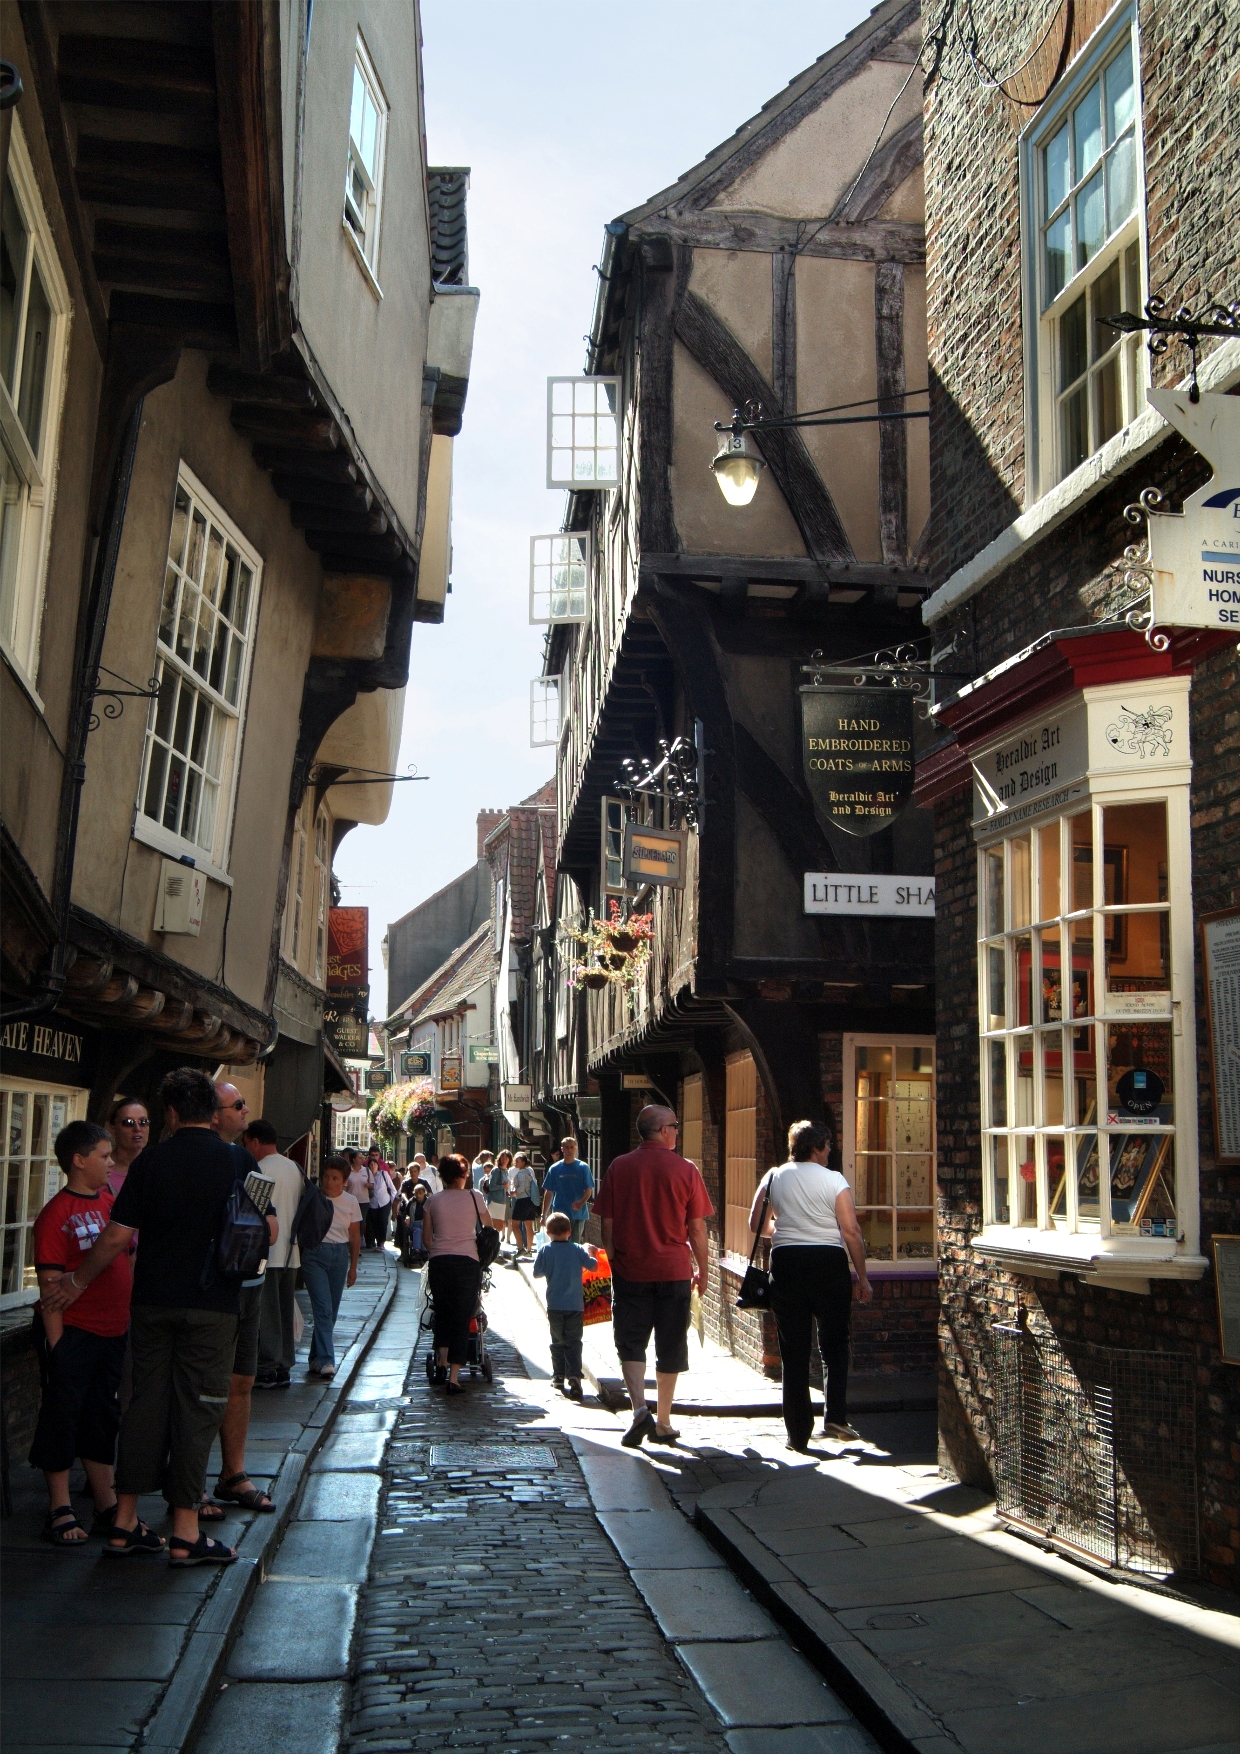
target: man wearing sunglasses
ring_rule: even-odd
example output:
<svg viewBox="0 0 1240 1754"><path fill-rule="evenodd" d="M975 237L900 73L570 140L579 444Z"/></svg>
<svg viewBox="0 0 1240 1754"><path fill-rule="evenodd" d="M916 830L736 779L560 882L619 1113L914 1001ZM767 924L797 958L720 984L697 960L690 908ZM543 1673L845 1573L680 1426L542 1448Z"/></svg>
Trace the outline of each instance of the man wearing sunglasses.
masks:
<svg viewBox="0 0 1240 1754"><path fill-rule="evenodd" d="M251 1413L253 1385L258 1371L259 1342L264 1283L262 1276L241 1285L237 1339L227 1406L220 1429L221 1471L214 1495L215 1500L260 1512L271 1512L276 1508L271 1498L251 1481L245 1467L245 1447ZM219 1137L229 1144L238 1144L250 1120L250 1109L238 1088L229 1081L216 1081L215 1089L217 1105L212 1125ZM276 1219L269 1215L273 1244L279 1234Z"/></svg>
<svg viewBox="0 0 1240 1754"><path fill-rule="evenodd" d="M645 1438L661 1443L675 1443L680 1435L670 1424L677 1375L688 1368L687 1334L690 1320L692 1288L705 1291L708 1263L706 1219L714 1210L697 1166L677 1153L679 1126L672 1110L650 1104L637 1115L639 1149L616 1158L608 1169L594 1207L613 1272L613 1327L616 1346L634 1414L633 1423L621 1441L626 1447L638 1448ZM648 1409L645 1392L646 1351L653 1331L656 1349L657 1419Z"/></svg>

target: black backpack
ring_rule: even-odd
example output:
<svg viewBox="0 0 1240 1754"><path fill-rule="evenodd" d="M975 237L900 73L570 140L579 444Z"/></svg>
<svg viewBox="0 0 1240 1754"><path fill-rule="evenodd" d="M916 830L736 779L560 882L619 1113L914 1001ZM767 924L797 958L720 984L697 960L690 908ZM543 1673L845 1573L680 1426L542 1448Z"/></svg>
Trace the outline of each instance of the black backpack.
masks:
<svg viewBox="0 0 1240 1754"><path fill-rule="evenodd" d="M319 1187L303 1176L304 1187L293 1221L293 1237L302 1254L317 1248L329 1231L335 1216L333 1203Z"/></svg>
<svg viewBox="0 0 1240 1754"><path fill-rule="evenodd" d="M207 1259L203 1277L204 1288L219 1278L243 1282L259 1277L270 1247L267 1221L245 1190L244 1177L254 1162L245 1152L244 1159L225 1203L216 1237Z"/></svg>

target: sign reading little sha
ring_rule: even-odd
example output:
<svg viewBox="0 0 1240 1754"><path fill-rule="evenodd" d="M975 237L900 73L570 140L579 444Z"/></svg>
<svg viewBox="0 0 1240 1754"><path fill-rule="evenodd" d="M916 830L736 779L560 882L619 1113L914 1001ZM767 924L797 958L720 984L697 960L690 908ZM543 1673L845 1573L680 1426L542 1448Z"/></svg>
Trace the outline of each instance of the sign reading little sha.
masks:
<svg viewBox="0 0 1240 1754"><path fill-rule="evenodd" d="M869 836L889 826L909 801L915 778L913 697L892 690L801 687L803 771L816 811L823 821L855 836Z"/></svg>

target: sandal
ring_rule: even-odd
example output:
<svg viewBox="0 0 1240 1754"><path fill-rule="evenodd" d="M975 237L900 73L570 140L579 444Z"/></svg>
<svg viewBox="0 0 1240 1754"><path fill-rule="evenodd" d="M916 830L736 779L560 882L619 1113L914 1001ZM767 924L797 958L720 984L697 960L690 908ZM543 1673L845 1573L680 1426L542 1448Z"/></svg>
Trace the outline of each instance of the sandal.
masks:
<svg viewBox="0 0 1240 1754"><path fill-rule="evenodd" d="M226 1512L217 1504L212 1502L211 1498L204 1493L196 1508L200 1522L207 1522L216 1523L226 1521Z"/></svg>
<svg viewBox="0 0 1240 1754"><path fill-rule="evenodd" d="M265 1492L253 1485L243 1492L236 1489L250 1477L244 1471L226 1479L222 1477L218 1480L214 1495L217 1501L238 1505L242 1508L261 1513L275 1512L276 1506Z"/></svg>
<svg viewBox="0 0 1240 1754"><path fill-rule="evenodd" d="M132 1531L114 1527L105 1542L103 1552L109 1556L118 1558L161 1552L165 1546L165 1540L152 1531L140 1520Z"/></svg>
<svg viewBox="0 0 1240 1754"><path fill-rule="evenodd" d="M113 1531L117 1509L115 1501L111 1506L101 1510L95 1509L90 1533L92 1537L109 1536Z"/></svg>
<svg viewBox="0 0 1240 1754"><path fill-rule="evenodd" d="M238 1555L235 1549L204 1535L194 1543L174 1535L169 1538L169 1568L181 1568L207 1563L230 1564L236 1561ZM183 1556L175 1557L174 1552L180 1552Z"/></svg>
<svg viewBox="0 0 1240 1754"><path fill-rule="evenodd" d="M82 1545L87 1538L87 1532L79 1522L71 1505L65 1505L48 1511L41 1533L41 1538L53 1545L64 1547L76 1547Z"/></svg>

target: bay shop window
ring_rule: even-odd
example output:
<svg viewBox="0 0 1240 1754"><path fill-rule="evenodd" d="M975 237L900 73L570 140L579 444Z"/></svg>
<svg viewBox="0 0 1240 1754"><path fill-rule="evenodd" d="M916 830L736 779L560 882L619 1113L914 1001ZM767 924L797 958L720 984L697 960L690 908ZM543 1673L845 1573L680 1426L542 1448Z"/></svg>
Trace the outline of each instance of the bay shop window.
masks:
<svg viewBox="0 0 1240 1754"><path fill-rule="evenodd" d="M1081 1270L1140 1289L1149 1276L1197 1277L1197 1189L1187 681L1086 689L974 756L978 874L978 967L985 1226L974 1247L1032 1271Z"/></svg>

